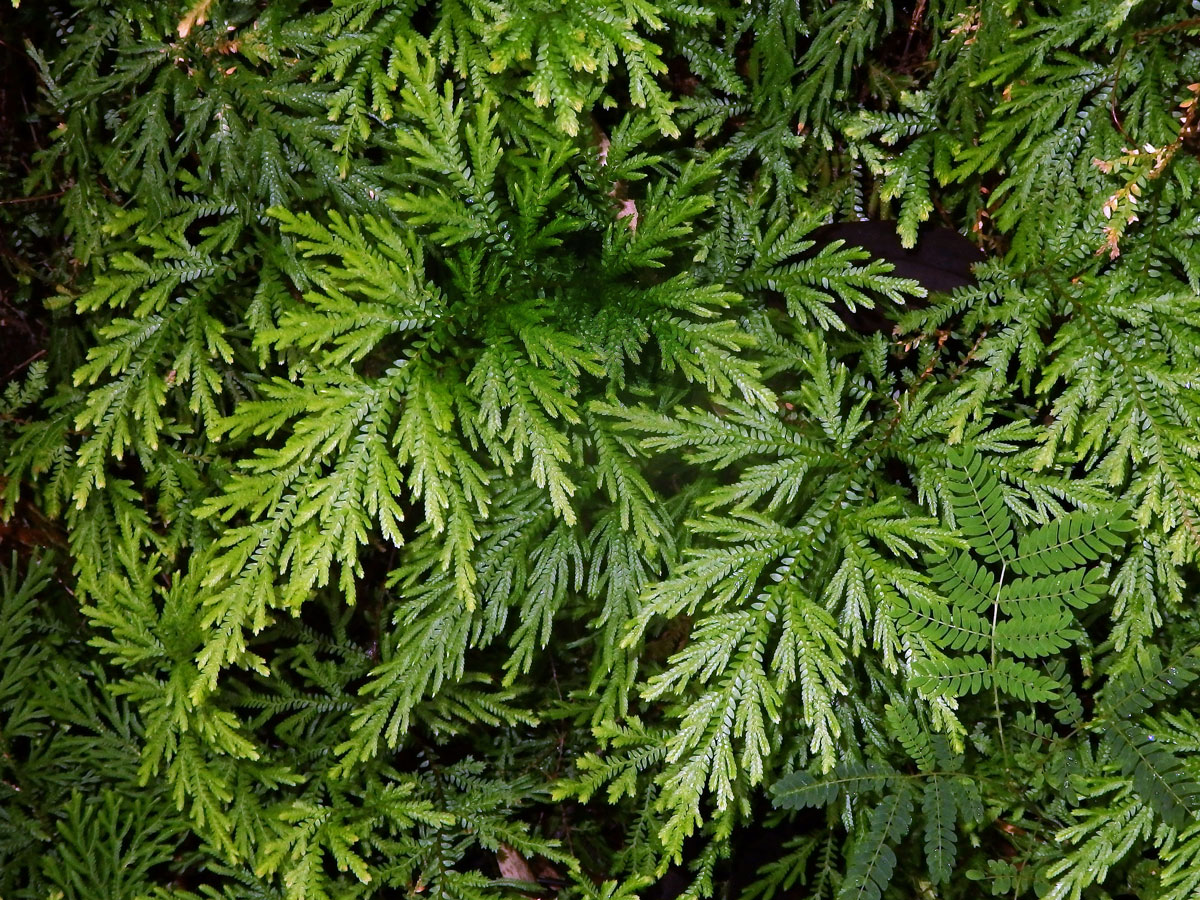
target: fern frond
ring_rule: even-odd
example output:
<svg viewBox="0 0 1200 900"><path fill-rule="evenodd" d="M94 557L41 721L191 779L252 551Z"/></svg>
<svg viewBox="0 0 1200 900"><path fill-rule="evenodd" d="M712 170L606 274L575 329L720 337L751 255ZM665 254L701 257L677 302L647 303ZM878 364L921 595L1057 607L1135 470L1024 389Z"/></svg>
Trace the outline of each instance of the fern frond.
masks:
<svg viewBox="0 0 1200 900"><path fill-rule="evenodd" d="M1028 658L1048 656L1069 647L1079 637L1080 632L1072 627L1073 617L1065 610L1045 613L1027 613L999 622L995 629L995 644L998 651Z"/></svg>
<svg viewBox="0 0 1200 900"><path fill-rule="evenodd" d="M1152 651L1143 659L1133 658L1127 668L1109 681L1099 696L1104 709L1114 718L1128 718L1145 712L1153 705L1184 690L1200 676L1200 662L1197 658L1196 648L1185 648L1168 654Z"/></svg>
<svg viewBox="0 0 1200 900"><path fill-rule="evenodd" d="M967 450L954 450L949 456L950 465L945 482L960 530L985 561L991 563L1008 562L1013 556L1013 544L1014 536L1011 519L999 481L983 456Z"/></svg>
<svg viewBox="0 0 1200 900"><path fill-rule="evenodd" d="M1043 575L1063 571L1097 560L1125 542L1125 534L1133 529L1133 523L1124 517L1126 510L1119 506L1100 515L1077 511L1026 533L1019 542L1017 553L1010 561L1015 573L1025 575Z"/></svg>
<svg viewBox="0 0 1200 900"><path fill-rule="evenodd" d="M931 880L936 884L948 882L954 867L957 851L957 839L956 826L958 811L953 792L948 779L934 775L926 781L922 797L921 809L924 826L924 848Z"/></svg>
<svg viewBox="0 0 1200 900"><path fill-rule="evenodd" d="M1183 765L1181 760L1153 734L1139 726L1122 719L1113 719L1106 725L1103 748L1114 757L1124 774L1132 779L1134 790L1169 825L1180 827L1195 817L1200 808L1200 783Z"/></svg>
<svg viewBox="0 0 1200 900"><path fill-rule="evenodd" d="M983 617L966 610L947 606L940 607L916 597L908 597L896 607L897 621L899 625L919 632L941 649L976 651L990 642L991 627Z"/></svg>
<svg viewBox="0 0 1200 900"><path fill-rule="evenodd" d="M912 811L912 800L907 790L888 795L871 813L865 833L857 838L848 861L846 876L838 895L839 900L879 900L891 881L897 861L893 846L905 836L911 823Z"/></svg>
<svg viewBox="0 0 1200 900"><path fill-rule="evenodd" d="M984 566L980 566L966 553L953 553L934 563L929 570L930 577L940 584L947 596L956 607L977 613L991 606L996 600L995 576Z"/></svg>
<svg viewBox="0 0 1200 900"><path fill-rule="evenodd" d="M799 771L786 776L774 784L771 789L774 806L787 809L828 806L837 802L838 798L846 794L856 795L866 791L881 791L893 785L897 773L875 763L843 763L825 775L814 776L807 772Z"/></svg>
<svg viewBox="0 0 1200 900"><path fill-rule="evenodd" d="M954 697L977 693L992 684L995 673L984 657L978 654L969 654L964 656L937 660L920 660L914 666L912 682L916 689L930 697Z"/></svg>
<svg viewBox="0 0 1200 900"><path fill-rule="evenodd" d="M1008 658L997 661L994 676L994 682L999 689L1019 699L1034 702L1045 702L1056 698L1061 690L1061 686L1055 678L1041 673L1025 663Z"/></svg>
<svg viewBox="0 0 1200 900"><path fill-rule="evenodd" d="M922 772L929 772L934 770L937 764L933 744L928 733L920 725L906 706L892 702L884 708L890 730Z"/></svg>
<svg viewBox="0 0 1200 900"><path fill-rule="evenodd" d="M1058 574L1037 577L1012 579L1000 589L999 602L1001 611L1015 617L1026 615L1033 609L1051 610L1059 608L1064 604L1077 609L1083 609L1095 603L1107 593L1108 586L1104 583L1102 571L1096 567L1070 569Z"/></svg>

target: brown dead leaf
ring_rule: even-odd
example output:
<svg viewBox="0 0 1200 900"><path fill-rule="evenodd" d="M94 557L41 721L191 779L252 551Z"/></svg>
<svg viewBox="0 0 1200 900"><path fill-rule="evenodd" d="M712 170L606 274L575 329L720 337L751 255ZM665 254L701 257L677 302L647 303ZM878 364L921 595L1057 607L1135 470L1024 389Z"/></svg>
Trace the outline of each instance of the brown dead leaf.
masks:
<svg viewBox="0 0 1200 900"><path fill-rule="evenodd" d="M631 231L636 231L638 223L638 212L635 201L631 199L620 199L618 203L617 219L629 218L629 226Z"/></svg>
<svg viewBox="0 0 1200 900"><path fill-rule="evenodd" d="M541 884L553 887L559 885L566 885L562 873L561 873L547 861L543 860L538 862L537 873L537 879Z"/></svg>
<svg viewBox="0 0 1200 900"><path fill-rule="evenodd" d="M498 866L502 877L508 879L519 881L532 882L537 881L529 864L517 850L506 844L501 844L496 854Z"/></svg>
<svg viewBox="0 0 1200 900"><path fill-rule="evenodd" d="M596 144L598 156L599 164L602 167L606 165L611 143L609 138L602 130L596 129L598 137Z"/></svg>
<svg viewBox="0 0 1200 900"><path fill-rule="evenodd" d="M177 31L180 38L186 38L194 28L202 27L207 21L209 12L214 0L196 0L192 7L180 20L177 27Z"/></svg>

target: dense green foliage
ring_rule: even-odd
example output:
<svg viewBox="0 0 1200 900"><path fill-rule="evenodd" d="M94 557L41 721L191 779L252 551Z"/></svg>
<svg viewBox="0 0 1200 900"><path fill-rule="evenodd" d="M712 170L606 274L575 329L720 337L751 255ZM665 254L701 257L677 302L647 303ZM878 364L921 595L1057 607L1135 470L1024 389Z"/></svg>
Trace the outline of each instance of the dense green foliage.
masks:
<svg viewBox="0 0 1200 900"><path fill-rule="evenodd" d="M1200 625L1193 613L1200 538L1200 46L1194 5L1144 0L759 2L468 0L76 0L73 9L21 10L51 129L21 187L40 214L0 207L5 234L22 234L6 310L45 310L46 346L0 386L1 509L13 550L0 565L0 897L67 898L633 898L1133 897L1185 900L1200 890L1200 723L1187 691L1200 672ZM813 240L823 222L888 218L911 247L927 222L958 228L987 251L975 284L932 296L859 248Z"/></svg>

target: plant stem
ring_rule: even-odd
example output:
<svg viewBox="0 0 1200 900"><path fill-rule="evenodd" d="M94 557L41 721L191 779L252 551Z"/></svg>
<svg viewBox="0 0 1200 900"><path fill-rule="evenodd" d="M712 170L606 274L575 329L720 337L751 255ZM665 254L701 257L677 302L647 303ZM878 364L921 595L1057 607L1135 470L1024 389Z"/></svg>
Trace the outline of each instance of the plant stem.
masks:
<svg viewBox="0 0 1200 900"><path fill-rule="evenodd" d="M996 665L997 661L996 642L996 632L1000 595L1005 581L1007 562L1002 559L1002 566L993 603L990 642L990 660L989 665L992 672L994 708L1001 748L1005 763L1006 771L1011 768L1005 737L1003 722L1000 707L998 686L996 680Z"/></svg>

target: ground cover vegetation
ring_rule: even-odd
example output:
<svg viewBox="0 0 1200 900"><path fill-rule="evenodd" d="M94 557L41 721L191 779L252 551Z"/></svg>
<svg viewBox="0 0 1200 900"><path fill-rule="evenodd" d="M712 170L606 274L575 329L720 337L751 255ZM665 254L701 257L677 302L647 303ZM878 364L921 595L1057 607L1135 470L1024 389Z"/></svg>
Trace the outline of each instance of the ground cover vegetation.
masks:
<svg viewBox="0 0 1200 900"><path fill-rule="evenodd" d="M1200 8L1151 0L727 2L672 0L168 0L25 1L1 25L0 426L0 897L31 898L742 898L1195 898L1200 885L1200 725L1191 685L1200 671L1195 597L1200 531ZM932 254L951 228L980 248L970 283L940 292L821 227L884 220L904 245Z"/></svg>

